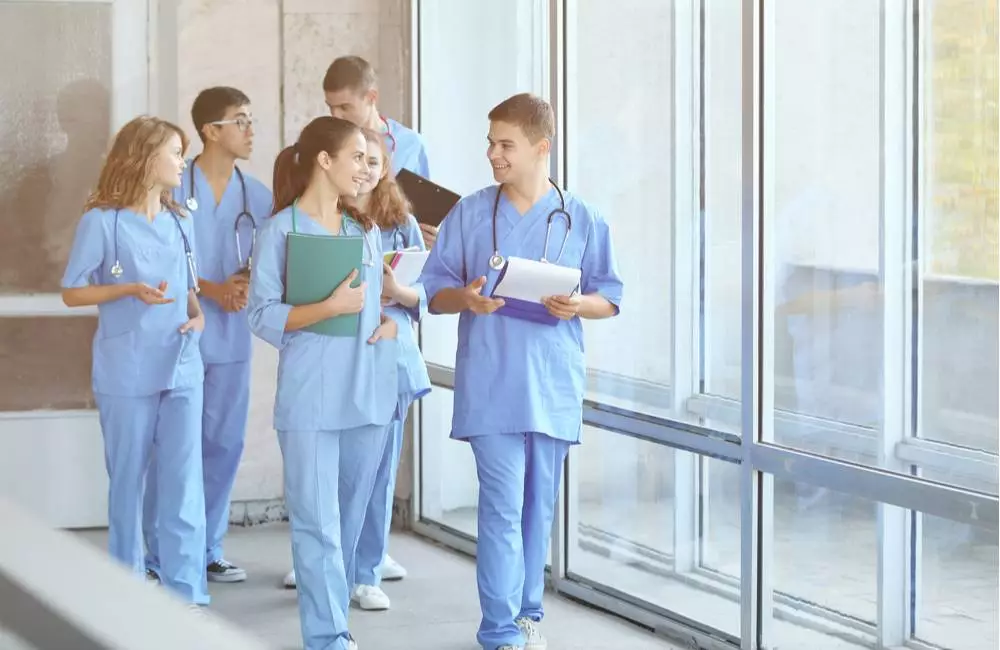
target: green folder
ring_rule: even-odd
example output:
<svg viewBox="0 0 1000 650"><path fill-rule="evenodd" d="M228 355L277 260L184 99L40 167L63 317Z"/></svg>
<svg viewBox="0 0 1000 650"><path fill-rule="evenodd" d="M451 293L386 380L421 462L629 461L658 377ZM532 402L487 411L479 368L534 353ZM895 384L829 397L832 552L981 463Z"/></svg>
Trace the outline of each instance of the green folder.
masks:
<svg viewBox="0 0 1000 650"><path fill-rule="evenodd" d="M285 303L295 306L320 302L328 297L348 276L352 270L358 269L358 276L351 286L356 287L360 285L363 256L363 238L359 236L338 236L312 235L293 232L287 234L286 280ZM330 336L357 337L359 330L360 314L345 314L318 322L303 329L319 334Z"/></svg>

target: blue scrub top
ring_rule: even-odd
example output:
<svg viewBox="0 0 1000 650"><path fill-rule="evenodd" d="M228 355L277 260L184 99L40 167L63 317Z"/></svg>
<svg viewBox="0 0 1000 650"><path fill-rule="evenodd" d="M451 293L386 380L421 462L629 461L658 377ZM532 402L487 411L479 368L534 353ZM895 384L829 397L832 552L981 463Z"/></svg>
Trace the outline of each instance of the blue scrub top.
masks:
<svg viewBox="0 0 1000 650"><path fill-rule="evenodd" d="M408 309L398 305L386 307L384 312L396 321L399 330L398 339L400 353L398 366L399 380L399 411L405 411L411 402L424 396L431 391L431 384L417 339L413 324L426 314L427 306L426 294L419 283L414 286L419 296L418 305L413 309ZM406 224L381 231L382 247L385 251L400 250L413 247L426 250L422 235L416 220L412 215L408 215ZM405 412L401 412L396 415L401 419L405 418Z"/></svg>
<svg viewBox="0 0 1000 650"><path fill-rule="evenodd" d="M385 136L386 146L390 153L392 175L397 175L400 170L404 168L425 178L429 178L429 166L425 143L422 136L413 130L392 119L385 118L388 126L388 132Z"/></svg>
<svg viewBox="0 0 1000 650"><path fill-rule="evenodd" d="M194 174L194 196L198 202L197 210L190 211L199 242L197 260L200 277L212 282L220 283L241 269L236 244L236 218L245 208L259 229L270 215L272 206L272 194L265 185L244 171L245 191L234 168L221 200L216 204L214 193L205 175L191 159L182 177L182 185L174 191L174 198L182 207L191 195L191 166ZM206 319L206 327L201 342L201 350L205 363L227 363L248 361L251 354L251 337L246 310L229 313L214 301L203 297L201 303ZM253 238L252 222L245 217L240 220L239 238L243 259L248 256Z"/></svg>
<svg viewBox="0 0 1000 650"><path fill-rule="evenodd" d="M371 249L375 255L374 266L362 266L361 280L367 283L364 308L361 312L359 334L356 338L326 336L302 330L284 332L292 306L284 303L287 234L292 231L292 210L290 206L267 221L258 232L257 247L252 273L248 309L250 327L255 335L279 349L278 377L274 413L274 427L280 431L344 430L371 425L387 425L394 414L397 400L397 371L398 345L396 339L383 339L371 345L368 339L381 322L382 253L381 234L376 226L365 235L372 245L363 249L366 259ZM305 234L330 236L326 230L300 209L296 209L296 231ZM344 229L346 235L358 236L363 232L357 223L345 216Z"/></svg>
<svg viewBox="0 0 1000 650"><path fill-rule="evenodd" d="M192 386L203 381L204 371L199 346L200 332L179 333L179 329L188 319L188 291L195 286L190 274L179 224L196 254L195 233L191 218L182 215L176 221L170 212L162 211L150 222L145 216L126 209L119 210L117 222L117 258L124 273L117 279L110 272L116 261L116 210L95 208L84 214L79 223L62 282L62 288L79 288L91 285L143 283L155 288L163 281L167 281L166 295L175 302L161 305L148 305L132 296L99 305L98 327L93 344L93 389L94 393L121 396L148 396L162 391Z"/></svg>
<svg viewBox="0 0 1000 650"><path fill-rule="evenodd" d="M452 438L463 439L481 435L535 432L573 443L579 441L586 381L583 330L580 318L547 325L496 314L479 316L465 310L459 317ZM488 261L493 253L492 210L499 187L490 186L462 199L444 220L420 279L430 303L441 289L464 287L480 276L488 278L481 294L490 295L500 274L489 267ZM597 210L568 192L564 192L566 211L572 216L572 227L567 233L567 223L561 216L553 218L547 258L554 263L565 235L566 248L558 264L581 269L581 293L598 293L618 308L621 304L623 284L617 268L609 226ZM522 216L505 197L501 197L496 221L497 239L502 256L541 259L548 215L561 204L554 188Z"/></svg>

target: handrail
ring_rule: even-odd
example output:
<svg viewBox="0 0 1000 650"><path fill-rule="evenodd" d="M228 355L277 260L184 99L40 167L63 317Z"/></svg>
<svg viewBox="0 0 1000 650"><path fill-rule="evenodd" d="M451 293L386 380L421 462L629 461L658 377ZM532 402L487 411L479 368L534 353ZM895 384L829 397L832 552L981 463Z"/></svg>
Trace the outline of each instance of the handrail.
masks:
<svg viewBox="0 0 1000 650"><path fill-rule="evenodd" d="M270 646L214 615L198 616L165 590L145 584L113 561L105 552L77 539L70 533L48 527L10 502L0 498L0 520L3 524L0 540L0 627L13 632L30 645L39 648L70 648L80 650L269 650Z"/></svg>

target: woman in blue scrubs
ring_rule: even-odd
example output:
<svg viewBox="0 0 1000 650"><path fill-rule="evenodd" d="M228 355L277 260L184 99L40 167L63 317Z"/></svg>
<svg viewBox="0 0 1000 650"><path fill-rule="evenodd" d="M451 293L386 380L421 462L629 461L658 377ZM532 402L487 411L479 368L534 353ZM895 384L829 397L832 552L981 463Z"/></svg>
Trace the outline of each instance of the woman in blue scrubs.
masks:
<svg viewBox="0 0 1000 650"><path fill-rule="evenodd" d="M160 531L161 581L194 606L209 603L205 567L205 518L201 453L201 427L203 366L198 343L205 323L196 294L197 284L194 263L194 231L191 220L171 197L171 191L181 183L187 139L179 127L157 118L144 116L127 123L116 136L77 230L62 283L64 303L71 307L98 305L99 317L93 347L93 390L100 415L109 481L109 553L141 577L145 575L142 522L142 505L146 472L154 449L158 465L157 484L160 496L155 514Z"/></svg>
<svg viewBox="0 0 1000 650"><path fill-rule="evenodd" d="M248 311L251 331L280 350L274 420L283 457L285 497L291 521L293 565L297 578L301 628L306 650L346 650L358 647L348 631L347 618L354 575L354 557L363 519L386 441L387 427L397 409L397 322L381 314L382 250L380 231L369 216L346 207L345 200L355 197L367 177L366 144L360 129L349 121L320 116L305 126L297 142L279 153L274 171L275 214L260 231L250 285ZM326 298L314 304L293 306L284 302L286 243L289 232L329 236L363 236L365 240L359 287L349 286L359 273L355 271ZM341 314L361 314L358 337L330 337L302 330L312 324Z"/></svg>
<svg viewBox="0 0 1000 650"><path fill-rule="evenodd" d="M386 267L383 295L394 297L395 304L385 307L385 314L397 322L399 354L397 368L399 383L396 407L388 427L388 436L376 476L372 496L367 507L356 555L356 574L352 600L365 610L387 610L392 603L379 585L382 580L400 579L406 575L405 569L388 557L387 550L396 478L403 438L403 426L411 404L430 392L431 384L412 324L426 314L426 299L420 287L397 287L391 268ZM422 234L406 200L390 173L390 158L383 139L378 133L365 128L368 174L351 206L372 218L380 230L383 251L390 251L414 248L425 250ZM293 570L285 578L285 586L293 589L296 585L295 574Z"/></svg>

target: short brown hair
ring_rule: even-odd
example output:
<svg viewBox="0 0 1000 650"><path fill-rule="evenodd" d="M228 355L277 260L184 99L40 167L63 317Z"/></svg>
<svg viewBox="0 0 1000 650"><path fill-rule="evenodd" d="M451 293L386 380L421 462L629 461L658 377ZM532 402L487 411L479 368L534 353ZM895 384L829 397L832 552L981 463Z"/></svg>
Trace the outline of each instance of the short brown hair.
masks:
<svg viewBox="0 0 1000 650"><path fill-rule="evenodd" d="M552 139L555 135L555 116L551 105L543 99L531 93L521 93L508 98L493 108L488 114L488 118L491 122L496 121L508 123L519 127L530 141L534 143L544 138Z"/></svg>
<svg viewBox="0 0 1000 650"><path fill-rule="evenodd" d="M326 71L323 81L323 92L337 92L346 88L363 93L375 87L377 81L374 69L369 62L361 57L352 55L339 57L333 61Z"/></svg>

